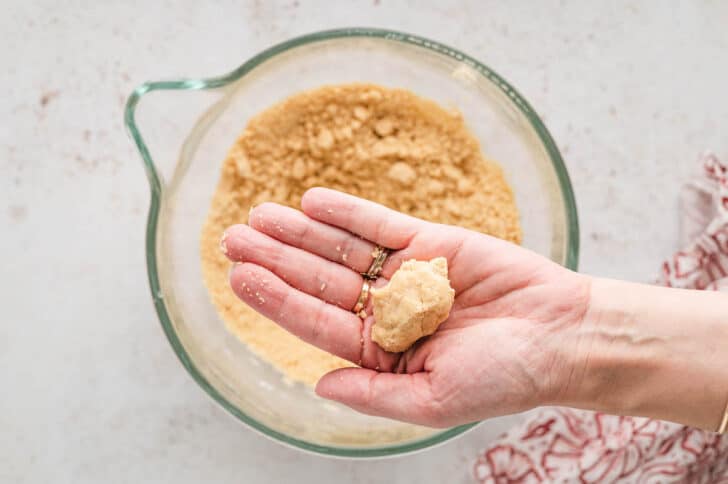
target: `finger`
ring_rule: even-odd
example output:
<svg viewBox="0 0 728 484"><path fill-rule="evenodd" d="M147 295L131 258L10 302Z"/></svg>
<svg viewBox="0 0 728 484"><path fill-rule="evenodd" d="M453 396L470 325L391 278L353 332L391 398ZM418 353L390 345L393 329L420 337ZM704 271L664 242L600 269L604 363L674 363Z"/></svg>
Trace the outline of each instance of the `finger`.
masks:
<svg viewBox="0 0 728 484"><path fill-rule="evenodd" d="M312 188L303 195L301 205L305 214L322 222L336 226L358 235L379 245L395 250L405 248L420 229L426 226L427 222L403 214L370 201L359 198L333 190L324 188Z"/></svg>
<svg viewBox="0 0 728 484"><path fill-rule="evenodd" d="M235 225L227 229L223 237L224 251L231 260L239 262L250 262L266 268L285 280L290 285L306 293L348 310L356 304L363 282L361 275L348 268L305 251L285 244L246 225Z"/></svg>
<svg viewBox="0 0 728 484"><path fill-rule="evenodd" d="M372 255L375 245L345 230L317 221L294 209L274 203L263 203L252 210L249 217L249 225L259 231L284 243L318 255L332 261L338 262L360 273L367 271L372 262Z"/></svg>
<svg viewBox="0 0 728 484"><path fill-rule="evenodd" d="M316 385L316 393L321 397L337 401L365 414L390 418L411 423L436 427L443 426L439 421L439 406L432 393L428 373L422 372L411 374L382 373L372 370L360 368L347 368L332 371L323 376Z"/></svg>
<svg viewBox="0 0 728 484"><path fill-rule="evenodd" d="M360 362L362 346L362 322L356 315L292 288L270 271L257 265L249 263L242 263L233 268L230 278L231 287L238 297L264 316L274 321L288 331L305 341L328 352L357 364Z"/></svg>
<svg viewBox="0 0 728 484"><path fill-rule="evenodd" d="M359 365L389 371L396 367L400 355L386 352L373 342L370 336L373 317L369 316L365 322L351 312L326 303L321 300L292 287L266 268L250 263L241 263L232 269L230 280L231 286L236 295L264 316L272 320L288 331L307 342L324 350Z"/></svg>

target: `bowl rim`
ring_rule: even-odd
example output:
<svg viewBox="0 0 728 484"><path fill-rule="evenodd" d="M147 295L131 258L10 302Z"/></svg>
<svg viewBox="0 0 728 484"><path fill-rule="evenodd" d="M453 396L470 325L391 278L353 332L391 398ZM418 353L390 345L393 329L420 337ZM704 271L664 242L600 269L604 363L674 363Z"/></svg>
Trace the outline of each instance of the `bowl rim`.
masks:
<svg viewBox="0 0 728 484"><path fill-rule="evenodd" d="M307 451L328 456L349 457L381 457L413 452L441 444L476 426L477 422L454 427L411 442L367 448L339 447L317 444L290 436L275 430L247 415L228 401L198 370L175 332L161 289L157 264L156 243L163 188L162 180L136 123L135 110L143 95L156 90L202 90L222 87L241 78L263 63L284 52L304 45L325 41L360 37L387 40L425 49L454 59L467 65L491 81L508 97L534 128L549 157L557 177L564 205L567 230L565 244L565 266L573 270L577 269L579 249L579 231L577 211L571 182L559 150L546 127L530 104L504 78L476 59L444 44L416 35L387 29L360 27L351 27L313 32L284 41L262 51L231 71L221 76L208 78L191 78L145 82L133 90L125 105L124 118L126 128L141 156L150 186L150 203L147 220L145 244L148 279L155 308L164 332L180 361L190 375L210 397L240 421L264 435L284 444Z"/></svg>

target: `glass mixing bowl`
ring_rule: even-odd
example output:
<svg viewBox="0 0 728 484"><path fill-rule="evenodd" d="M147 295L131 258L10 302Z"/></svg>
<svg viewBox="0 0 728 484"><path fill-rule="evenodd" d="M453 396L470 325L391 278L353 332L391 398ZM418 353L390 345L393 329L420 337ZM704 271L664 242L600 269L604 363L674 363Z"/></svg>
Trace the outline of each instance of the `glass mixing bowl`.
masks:
<svg viewBox="0 0 728 484"><path fill-rule="evenodd" d="M240 420L268 436L296 447L325 454L356 457L392 455L433 446L466 431L472 424L440 431L363 415L317 397L309 387L289 381L230 334L214 309L202 280L198 240L227 150L253 115L296 92L326 84L364 81L407 89L447 107L457 108L479 140L485 155L501 164L514 190L523 225L523 245L573 269L577 262L579 236L575 204L569 178L555 143L531 106L500 76L475 59L442 44L413 35L383 30L355 28L313 33L284 42L258 54L228 74L219 77L152 82L141 85L130 95L125 112L126 125L143 159L151 189L146 238L148 275L155 307L167 337L186 370L211 397Z"/></svg>

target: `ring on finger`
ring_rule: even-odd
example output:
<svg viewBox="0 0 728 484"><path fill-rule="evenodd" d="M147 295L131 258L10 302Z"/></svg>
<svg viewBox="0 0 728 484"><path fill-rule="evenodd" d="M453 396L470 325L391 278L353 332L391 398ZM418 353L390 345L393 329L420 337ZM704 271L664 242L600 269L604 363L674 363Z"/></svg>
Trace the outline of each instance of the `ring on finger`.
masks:
<svg viewBox="0 0 728 484"><path fill-rule="evenodd" d="M371 265L368 270L361 275L366 279L371 280L376 280L379 276L382 270L384 264L389 254L389 250L381 246L377 246L372 253L373 261Z"/></svg>
<svg viewBox="0 0 728 484"><path fill-rule="evenodd" d="M356 303L352 311L353 313L357 314L360 318L364 319L366 317L366 313L364 310L365 307L369 298L370 288L371 290L370 282L366 279L364 279L362 285L361 291Z"/></svg>

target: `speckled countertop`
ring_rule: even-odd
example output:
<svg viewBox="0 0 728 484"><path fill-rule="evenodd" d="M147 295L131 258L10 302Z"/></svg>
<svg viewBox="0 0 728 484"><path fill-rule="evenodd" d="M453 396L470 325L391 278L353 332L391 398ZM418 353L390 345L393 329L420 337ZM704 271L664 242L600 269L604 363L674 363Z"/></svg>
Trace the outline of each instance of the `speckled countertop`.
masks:
<svg viewBox="0 0 728 484"><path fill-rule="evenodd" d="M143 237L148 191L140 161L122 127L122 105L132 87L147 79L222 73L271 44L305 32L353 24L394 28L427 36L457 47L489 64L513 83L542 114L563 153L574 183L582 228L581 269L589 273L636 280L648 280L677 241L677 188L692 169L697 154L707 147L728 158L728 34L728 2L507 2L410 2L398 1L316 2L312 1L200 2L25 2L8 0L0 17L0 70L4 91L0 99L0 302L0 482L385 482L467 482L472 458L497 430L485 425L455 441L414 456L374 462L321 459L282 447L239 425L203 394L182 369L159 328L149 296L144 265Z"/></svg>

